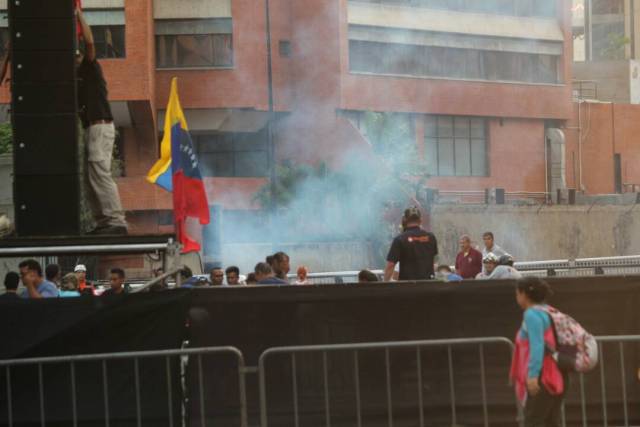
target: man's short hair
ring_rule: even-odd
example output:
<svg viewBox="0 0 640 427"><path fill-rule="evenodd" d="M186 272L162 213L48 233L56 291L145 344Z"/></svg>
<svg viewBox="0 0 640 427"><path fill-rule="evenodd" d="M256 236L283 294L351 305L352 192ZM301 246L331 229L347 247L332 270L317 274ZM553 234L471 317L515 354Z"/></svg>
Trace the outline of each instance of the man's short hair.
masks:
<svg viewBox="0 0 640 427"><path fill-rule="evenodd" d="M469 235L463 234L465 235L460 236L460 240L471 242L471 239Z"/></svg>
<svg viewBox="0 0 640 427"><path fill-rule="evenodd" d="M483 238L486 237L491 237L491 239L494 239L494 236L492 232L490 231L488 231L483 233Z"/></svg>
<svg viewBox="0 0 640 427"><path fill-rule="evenodd" d="M452 271L449 265L443 264L437 267L436 271L445 270L450 273L452 273Z"/></svg>
<svg viewBox="0 0 640 427"><path fill-rule="evenodd" d="M59 265L57 264L50 264L46 266L45 270L45 274L46 280L51 281L59 274L61 269Z"/></svg>
<svg viewBox="0 0 640 427"><path fill-rule="evenodd" d="M361 282L378 282L379 280L376 274L368 270L363 270L359 272L358 277L358 281Z"/></svg>
<svg viewBox="0 0 640 427"><path fill-rule="evenodd" d="M19 269L26 268L29 270L34 271L38 274L39 278L43 276L42 268L41 266L36 260L32 259L28 259L23 261L19 264Z"/></svg>
<svg viewBox="0 0 640 427"><path fill-rule="evenodd" d="M279 251L281 252L278 252L273 255L273 259L274 261L279 263L285 260L286 259L290 259L290 258L285 252Z"/></svg>
<svg viewBox="0 0 640 427"><path fill-rule="evenodd" d="M405 219L407 223L411 222L420 221L422 216L421 212L419 208L415 206L413 206L408 208L404 211L404 215L403 218Z"/></svg>
<svg viewBox="0 0 640 427"><path fill-rule="evenodd" d="M274 256L272 255L270 255L265 258L265 262L270 265L273 265L274 261Z"/></svg>
<svg viewBox="0 0 640 427"><path fill-rule="evenodd" d="M9 272L5 275L4 284L6 290L15 290L18 288L19 284L20 277L18 273L14 272Z"/></svg>
<svg viewBox="0 0 640 427"><path fill-rule="evenodd" d="M217 266L210 269L210 274L217 270L223 271L223 268L219 266Z"/></svg>
<svg viewBox="0 0 640 427"><path fill-rule="evenodd" d="M119 268L112 268L110 271L111 274L114 274L118 276L119 278L124 279L125 277L125 273L123 269Z"/></svg>
<svg viewBox="0 0 640 427"><path fill-rule="evenodd" d="M230 266L225 270L225 274L228 275L231 273L234 273L239 276L240 275L240 271L238 267L236 266Z"/></svg>
<svg viewBox="0 0 640 427"><path fill-rule="evenodd" d="M268 275L273 273L273 269L272 268L269 264L261 262L261 263L256 264L254 271L256 275Z"/></svg>

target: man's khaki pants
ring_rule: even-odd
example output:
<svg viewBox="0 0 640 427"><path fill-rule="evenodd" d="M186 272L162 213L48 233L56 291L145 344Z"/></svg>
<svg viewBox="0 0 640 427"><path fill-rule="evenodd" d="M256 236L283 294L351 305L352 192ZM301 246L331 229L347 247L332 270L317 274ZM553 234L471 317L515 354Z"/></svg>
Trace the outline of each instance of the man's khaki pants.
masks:
<svg viewBox="0 0 640 427"><path fill-rule="evenodd" d="M88 156L87 175L88 179L87 192L88 200L93 216L98 228L110 226L127 226L121 204L117 186L112 176L111 169L112 153L115 140L115 130L114 123L108 124L95 124L85 129L84 138Z"/></svg>

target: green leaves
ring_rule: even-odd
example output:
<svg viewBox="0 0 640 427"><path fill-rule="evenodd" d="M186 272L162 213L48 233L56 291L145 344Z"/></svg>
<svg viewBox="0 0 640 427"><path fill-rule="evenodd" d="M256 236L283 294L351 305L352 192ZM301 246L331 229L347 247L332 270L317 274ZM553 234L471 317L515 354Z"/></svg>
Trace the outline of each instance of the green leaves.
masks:
<svg viewBox="0 0 640 427"><path fill-rule="evenodd" d="M7 153L12 151L12 143L13 137L11 123L4 123L0 125L0 155Z"/></svg>

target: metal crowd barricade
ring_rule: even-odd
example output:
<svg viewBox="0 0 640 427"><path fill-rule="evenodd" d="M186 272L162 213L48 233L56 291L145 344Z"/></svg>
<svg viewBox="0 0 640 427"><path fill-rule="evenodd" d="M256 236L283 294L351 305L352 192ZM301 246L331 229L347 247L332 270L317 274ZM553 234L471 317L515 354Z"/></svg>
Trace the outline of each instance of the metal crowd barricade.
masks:
<svg viewBox="0 0 640 427"><path fill-rule="evenodd" d="M640 412L637 407L640 400L640 371L640 335L622 336L602 336L596 337L599 349L599 360L598 365L594 371L587 374L573 375L575 381L576 376L579 384L571 384L563 412L562 424L566 427L576 425L586 427L595 423L605 426L621 426L630 427L636 425L640 422ZM572 417L567 415L567 408L578 402L579 412ZM619 387L613 384L615 375L619 378ZM611 400L615 396L619 397L616 401ZM636 349L629 349L633 344ZM626 356L632 352L632 357Z"/></svg>
<svg viewBox="0 0 640 427"><path fill-rule="evenodd" d="M182 422L175 422L175 397L172 393L173 385L172 357L180 364L181 389L185 393L185 380L184 367L187 360L195 360L194 364L197 368L197 398L200 419L198 425L206 427L205 409L207 405L204 392L203 357L215 355L225 355L233 357L237 363L240 417L240 427L247 427L247 403L245 379L245 364L243 354L235 347L207 347L205 348L114 353L4 360L0 360L0 370L4 370L6 383L7 423L1 425L14 426L13 399L13 387L12 372L19 367L32 366L37 370L37 392L29 390L29 395L36 397L32 402L37 402L36 409L41 426L47 425L46 402L46 377L43 373L43 367L47 365L67 365L69 369L69 380L72 415L67 425L77 426L80 421L78 414L81 402L77 390L82 384L83 378L79 378L78 365L89 362L100 363L103 397L104 421L104 426L117 425L117 421L111 419L108 362L120 361L132 361L134 371L133 386L135 390L135 409L137 425L141 426L143 422L141 402L145 396L141 394L140 371L147 359L164 359L167 391L167 422L170 427L184 425L185 417L184 399L182 409Z"/></svg>
<svg viewBox="0 0 640 427"><path fill-rule="evenodd" d="M485 346L503 346L509 351L509 357L513 353L514 345L509 339L501 337L490 337L486 338L452 339L421 341L388 342L285 347L271 348L263 352L259 360L259 376L261 427L267 427L269 406L266 373L267 361L277 355L290 356L293 405L293 426L309 425L302 423L299 402L299 391L297 365L297 355L304 353L320 354L322 358L322 401L324 416L324 425L330 427L332 423L328 366L328 353L349 352L353 354L352 364L354 379L356 425L360 427L363 425L361 377L360 370L360 360L362 352L370 350L384 350L385 370L387 425L391 427L394 423L394 408L391 381L390 354L392 350L415 349L416 353L415 358L416 367L415 378L417 385L418 412L419 426L424 427L425 419L423 388L423 364L421 350L428 348L436 348L445 349L448 368L448 380L451 417L451 425L458 425L458 413L453 356L453 349L459 347L478 346L479 377L481 388L482 421L485 427L489 426L489 408L487 388L487 376L485 368ZM516 411L521 411L513 393L512 393ZM504 384L507 385L508 367L505 367ZM277 378L282 382L282 376Z"/></svg>

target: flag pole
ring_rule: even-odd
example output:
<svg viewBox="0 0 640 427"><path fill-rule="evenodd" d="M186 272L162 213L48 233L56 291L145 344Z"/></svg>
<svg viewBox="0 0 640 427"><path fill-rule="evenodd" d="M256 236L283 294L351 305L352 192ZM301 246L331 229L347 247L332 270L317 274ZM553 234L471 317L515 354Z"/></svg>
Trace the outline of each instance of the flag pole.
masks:
<svg viewBox="0 0 640 427"><path fill-rule="evenodd" d="M270 194L269 217L270 229L272 248L274 250L276 238L275 233L275 224L276 208L275 201L277 188L276 183L277 178L276 169L275 148L273 138L274 103L273 84L272 55L272 44L270 14L270 0L265 0L266 32L267 58L268 97L268 111L267 134L267 144L269 165L270 183Z"/></svg>

